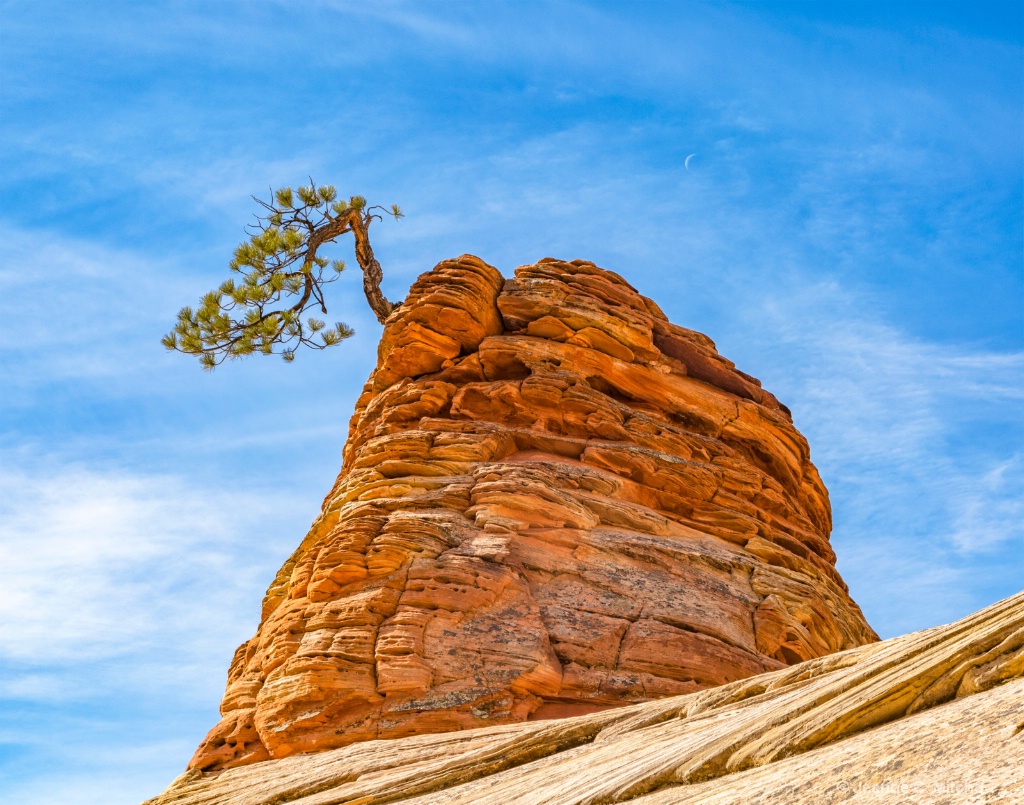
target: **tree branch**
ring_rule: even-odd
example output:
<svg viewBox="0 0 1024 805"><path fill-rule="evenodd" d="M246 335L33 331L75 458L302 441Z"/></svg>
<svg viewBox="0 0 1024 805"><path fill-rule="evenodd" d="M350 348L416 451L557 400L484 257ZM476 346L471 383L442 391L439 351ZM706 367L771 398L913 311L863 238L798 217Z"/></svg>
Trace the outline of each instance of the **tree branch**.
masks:
<svg viewBox="0 0 1024 805"><path fill-rule="evenodd" d="M268 215L258 216L248 243L240 244L229 267L244 276L244 282L237 286L231 279L204 297L199 309L183 308L174 329L162 341L167 348L199 356L204 368L210 369L229 358L236 358L255 352L270 353L279 344L286 361L294 358L295 349L288 342L324 349L352 335L352 330L340 322L328 330L322 321L310 319L308 336L300 316L314 302L324 314L327 310L322 285L338 278L322 276L328 261L318 256L318 249L351 231L355 240L355 254L363 275L363 290L369 305L382 324L400 304L387 300L380 287L384 273L371 248L368 229L381 207L366 207L365 199L355 195L347 202L332 203L337 195L333 186L316 187L312 183L293 194L289 187L272 193L270 203L253 197ZM301 295L291 307L266 310L280 302L283 295ZM401 218L401 210L392 206L391 214ZM344 263L335 262L335 271L341 272ZM298 263L299 271L287 270ZM312 340L316 333L320 333L320 341Z"/></svg>

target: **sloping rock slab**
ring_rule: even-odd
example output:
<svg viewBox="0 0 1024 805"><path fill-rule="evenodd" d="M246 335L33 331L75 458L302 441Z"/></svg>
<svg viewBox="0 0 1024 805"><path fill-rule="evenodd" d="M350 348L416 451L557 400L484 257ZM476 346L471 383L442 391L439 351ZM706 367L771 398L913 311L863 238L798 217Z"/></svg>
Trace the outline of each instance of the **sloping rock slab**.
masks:
<svg viewBox="0 0 1024 805"><path fill-rule="evenodd" d="M1024 597L1023 592L954 623L846 651L704 691L558 721L534 722L360 744L210 773L188 771L148 805L240 805L412 803L438 805L573 805L635 801L649 805L675 803L769 803L1024 802Z"/></svg>

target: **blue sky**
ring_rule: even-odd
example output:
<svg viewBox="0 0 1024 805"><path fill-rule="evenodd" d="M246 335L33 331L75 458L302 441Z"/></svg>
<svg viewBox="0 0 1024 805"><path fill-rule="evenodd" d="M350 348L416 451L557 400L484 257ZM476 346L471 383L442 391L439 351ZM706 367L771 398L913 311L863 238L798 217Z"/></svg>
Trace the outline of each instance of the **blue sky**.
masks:
<svg viewBox="0 0 1024 805"><path fill-rule="evenodd" d="M256 628L263 589L305 532L336 474L352 405L372 365L380 329L361 297L355 272L330 288L330 315L355 326L357 336L332 351L225 365L211 375L158 345L178 309L218 283L255 207L248 196L311 177L380 203L402 205L408 217L373 230L389 296L400 299L414 277L445 257L474 252L504 271L545 256L588 259L623 274L679 323L709 333L723 352L790 406L832 495L839 567L874 628L887 637L955 619L1019 590L1024 557L1024 23L1019 3L809 3L273 2L5 2L0 3L0 234L7 245L0 266L0 527L4 593L0 602L0 786L14 802L78 804L134 803L164 788L214 721L231 653Z"/></svg>

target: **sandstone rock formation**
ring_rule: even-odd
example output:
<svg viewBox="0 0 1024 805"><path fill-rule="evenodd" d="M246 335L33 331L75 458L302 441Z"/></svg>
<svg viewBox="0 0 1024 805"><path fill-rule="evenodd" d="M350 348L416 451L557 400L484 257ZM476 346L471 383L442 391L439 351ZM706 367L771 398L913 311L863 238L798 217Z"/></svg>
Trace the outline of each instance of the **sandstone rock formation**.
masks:
<svg viewBox="0 0 1024 805"><path fill-rule="evenodd" d="M882 805L897 803L1021 803L1024 797L1024 596L1024 592L953 624L868 645L696 693L555 721L534 722L360 744L210 773L191 769L148 805L325 805L395 803L414 805L589 805L630 801L647 805L826 805L837 802Z"/></svg>
<svg viewBox="0 0 1024 805"><path fill-rule="evenodd" d="M619 276L588 263L549 260L518 268L512 280L473 256L463 256L422 275L384 329L377 366L356 406L340 474L309 533L266 593L260 630L234 655L219 722L196 752L191 768L217 769L366 741L573 715L700 690L877 640L835 569L828 496L785 406L718 354L708 337L670 323L658 307Z"/></svg>

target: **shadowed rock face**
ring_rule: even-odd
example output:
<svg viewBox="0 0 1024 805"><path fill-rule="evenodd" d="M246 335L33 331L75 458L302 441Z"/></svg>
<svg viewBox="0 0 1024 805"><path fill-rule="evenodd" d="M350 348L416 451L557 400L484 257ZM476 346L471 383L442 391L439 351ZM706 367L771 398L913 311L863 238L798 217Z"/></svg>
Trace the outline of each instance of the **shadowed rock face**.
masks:
<svg viewBox="0 0 1024 805"><path fill-rule="evenodd" d="M541 260L508 280L477 258L465 255L422 275L384 329L377 366L356 406L339 476L312 528L268 589L258 634L239 648L231 665L220 721L196 752L191 768L214 769L385 738L572 715L695 691L877 640L834 567L828 495L785 406L718 354L708 337L669 323L658 307L615 274L582 261Z"/></svg>

